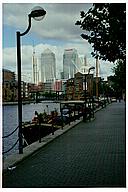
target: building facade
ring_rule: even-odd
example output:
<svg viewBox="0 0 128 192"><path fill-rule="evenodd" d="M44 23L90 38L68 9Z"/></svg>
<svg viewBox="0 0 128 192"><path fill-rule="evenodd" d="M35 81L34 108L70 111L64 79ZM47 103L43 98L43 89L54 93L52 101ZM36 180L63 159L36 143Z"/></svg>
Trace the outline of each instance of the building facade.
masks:
<svg viewBox="0 0 128 192"><path fill-rule="evenodd" d="M2 72L2 98L3 102L6 101L4 102L9 101L17 101L18 97L18 84L16 80L15 79L15 73L9 70L5 69L3 69Z"/></svg>
<svg viewBox="0 0 128 192"><path fill-rule="evenodd" d="M75 49L66 49L64 50L63 59L63 75L64 79L69 79L74 77L74 75L78 70L78 57L77 50Z"/></svg>
<svg viewBox="0 0 128 192"><path fill-rule="evenodd" d="M2 99L3 102L13 102L18 101L18 82L19 81L15 80L15 73L9 70L3 69L2 72ZM28 83L27 83L23 81L21 81L21 96L22 100L28 100Z"/></svg>
<svg viewBox="0 0 128 192"><path fill-rule="evenodd" d="M86 74L86 75L79 72L77 72L74 77L75 78L68 79L66 83L66 94L65 98L68 100L84 100L85 98L85 77L86 79L86 96L90 97L93 96L93 80L94 82L93 74Z"/></svg>
<svg viewBox="0 0 128 192"><path fill-rule="evenodd" d="M6 69L2 69L2 73L3 79L2 79L4 83L5 81L8 82L6 81L10 82L15 81L15 73L11 71Z"/></svg>
<svg viewBox="0 0 128 192"><path fill-rule="evenodd" d="M74 79L75 78L70 78L72 79L68 79L66 85L66 100L74 100L75 92Z"/></svg>
<svg viewBox="0 0 128 192"><path fill-rule="evenodd" d="M17 101L18 99L18 83L15 81L11 82L7 81L4 81L2 85L2 98L3 102L12 101Z"/></svg>
<svg viewBox="0 0 128 192"><path fill-rule="evenodd" d="M83 74L82 74L79 72L75 74L74 81L74 93L75 91L74 98L76 100L80 100L82 98L83 92Z"/></svg>
<svg viewBox="0 0 128 192"><path fill-rule="evenodd" d="M54 84L54 91L62 91L62 80L56 80Z"/></svg>
<svg viewBox="0 0 128 192"><path fill-rule="evenodd" d="M41 55L41 82L45 82L44 83L47 81L54 81L55 78L56 80L56 62L55 55L50 49L46 49Z"/></svg>

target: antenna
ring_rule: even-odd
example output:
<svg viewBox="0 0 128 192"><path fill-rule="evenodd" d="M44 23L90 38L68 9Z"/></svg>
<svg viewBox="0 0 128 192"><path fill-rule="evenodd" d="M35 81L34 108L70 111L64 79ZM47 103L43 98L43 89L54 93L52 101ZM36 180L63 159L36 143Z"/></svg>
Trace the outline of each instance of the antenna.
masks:
<svg viewBox="0 0 128 192"><path fill-rule="evenodd" d="M84 65L87 66L87 59L85 54L84 59Z"/></svg>
<svg viewBox="0 0 128 192"><path fill-rule="evenodd" d="M33 75L32 73L33 77L33 80L34 84L37 84L37 77L38 79L37 74L38 74L37 69L37 58L35 56L35 51L34 40L33 43L33 50L32 63L32 67Z"/></svg>

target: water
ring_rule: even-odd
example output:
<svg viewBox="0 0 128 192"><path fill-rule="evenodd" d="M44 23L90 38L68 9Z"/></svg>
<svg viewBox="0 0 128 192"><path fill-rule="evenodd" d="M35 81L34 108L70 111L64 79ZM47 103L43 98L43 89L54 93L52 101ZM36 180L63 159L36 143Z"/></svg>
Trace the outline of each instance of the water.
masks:
<svg viewBox="0 0 128 192"><path fill-rule="evenodd" d="M27 121L31 121L34 116L35 112L36 111L40 113L40 112L44 112L45 109L45 112L50 113L50 111L57 109L58 113L60 112L60 105L59 103L47 102L45 100L45 102L34 104L27 104L22 106L22 112L23 110L22 116L22 120L23 122ZM18 106L16 105L4 105L2 111L3 109L3 136L7 135L13 131L18 125ZM3 151L6 151L11 148L16 141L17 141L18 137L18 129L14 134L7 138L3 139ZM18 153L18 143L14 148L14 149L9 152L4 154L4 157L6 157L9 155L16 153Z"/></svg>

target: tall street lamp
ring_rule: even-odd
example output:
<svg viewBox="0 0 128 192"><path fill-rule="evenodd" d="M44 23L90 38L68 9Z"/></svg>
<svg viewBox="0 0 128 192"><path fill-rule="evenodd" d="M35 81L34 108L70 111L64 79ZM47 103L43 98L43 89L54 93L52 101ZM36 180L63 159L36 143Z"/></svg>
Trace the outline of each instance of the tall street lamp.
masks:
<svg viewBox="0 0 128 192"><path fill-rule="evenodd" d="M86 94L86 73L85 75L85 79L84 77L85 83L85 90L84 94L85 106L83 118L83 121L86 122L86 115L87 117L86 108L86 99L87 101ZM95 69L95 67L90 67L88 70L88 76L90 73L90 71Z"/></svg>
<svg viewBox="0 0 128 192"><path fill-rule="evenodd" d="M46 13L46 11L42 8L38 6L34 8L28 16L28 23L29 21L28 27L25 32L21 33L18 31L16 32L17 38L17 66L18 82L18 115L19 131L19 154L22 154L23 152L23 147L22 130L22 105L21 88L21 52L20 37L23 36L28 33L31 27L31 18L33 18L38 21L42 20L44 17Z"/></svg>
<svg viewBox="0 0 128 192"><path fill-rule="evenodd" d="M90 80L90 75L89 75L91 70L95 70L95 67L91 67L88 69L89 81L89 96L93 95L91 93L90 87L92 86L90 86L91 82L90 83L91 78Z"/></svg>

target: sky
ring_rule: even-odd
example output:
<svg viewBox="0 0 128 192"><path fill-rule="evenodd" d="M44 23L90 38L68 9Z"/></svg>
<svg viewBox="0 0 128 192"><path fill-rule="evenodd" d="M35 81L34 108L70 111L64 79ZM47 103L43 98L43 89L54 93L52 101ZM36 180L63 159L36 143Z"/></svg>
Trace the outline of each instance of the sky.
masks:
<svg viewBox="0 0 128 192"><path fill-rule="evenodd" d="M31 11L33 7L37 6L41 6L46 10L46 14L43 20L39 21L32 20L32 26L28 34L22 37L21 36L22 58L22 75L26 81L31 81L32 77L32 62L33 44L35 50L38 61L38 65L40 66L40 62L41 54L46 48L48 48L55 53L56 58L57 78L60 78L60 73L63 69L63 57L64 49L73 48L77 49L78 54L83 56L86 55L87 61L88 66L95 66L97 61L91 56L92 48L90 44L79 35L84 32L80 27L75 25L75 21L80 20L80 11L87 11L93 5L90 3L36 3L38 4L32 3L2 3L2 17L3 15L2 24L2 57L3 55L2 64L2 68L8 69L17 73L16 60L16 31L20 31L21 33L25 31L28 25L28 15ZM107 61L99 61L100 68L99 71L99 76L100 76L106 79L106 77L112 75L112 69L114 66L114 64Z"/></svg>

